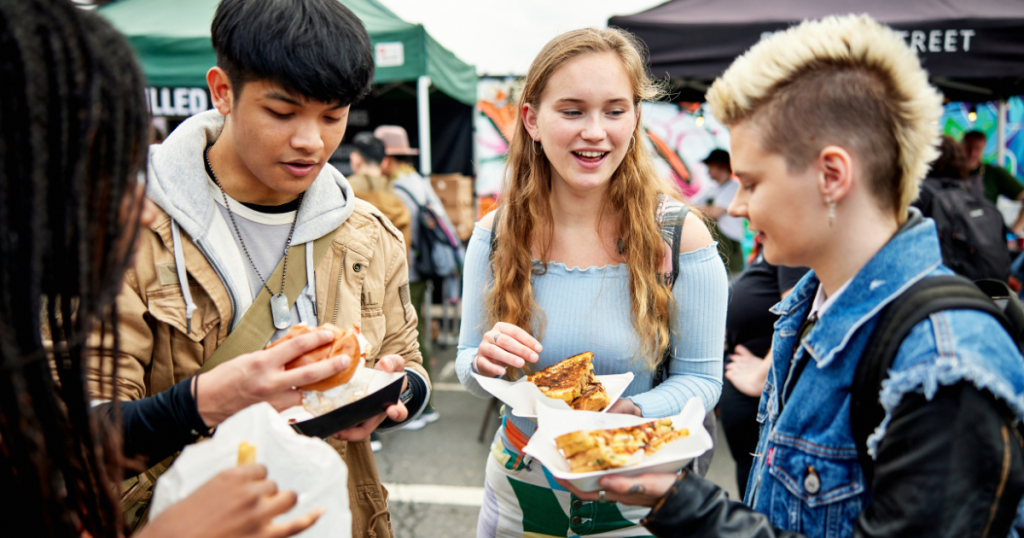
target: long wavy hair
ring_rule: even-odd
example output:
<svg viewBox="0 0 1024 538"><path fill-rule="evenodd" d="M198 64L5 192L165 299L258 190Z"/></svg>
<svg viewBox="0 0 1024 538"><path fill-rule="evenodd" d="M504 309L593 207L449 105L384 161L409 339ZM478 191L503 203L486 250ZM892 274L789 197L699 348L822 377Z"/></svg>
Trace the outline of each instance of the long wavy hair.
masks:
<svg viewBox="0 0 1024 538"><path fill-rule="evenodd" d="M128 248L138 230L129 220L138 217L137 176L144 166L148 120L141 74L126 40L99 16L78 9L66 0L0 0L0 169L0 519L3 536L115 537L124 535L118 487L123 474L117 403L114 424L92 413L85 387L88 337L96 323L116 318L114 303L128 259ZM99 341L113 343L106 356L117 352L117 335L108 331Z"/></svg>
<svg viewBox="0 0 1024 538"><path fill-rule="evenodd" d="M572 59L589 54L613 53L620 59L630 79L637 122L630 145L621 163L614 173L598 216L598 224L611 214L619 218L617 234L623 248L621 255L628 269L631 300L631 320L641 343L633 359L646 359L646 367L654 371L670 342L670 317L674 304L671 289L662 282L658 270L664 255L665 242L661 238L655 217L659 194L666 193L677 199L679 195L656 174L648 149L642 144L641 102L658 98L661 92L646 71L639 43L629 34L619 29L577 29L556 37L543 48L531 65L518 100L518 112L527 104L537 108L548 81L557 70ZM513 324L540 338L545 328L544 314L534 299L531 278L546 273L554 230L550 204L551 186L551 166L543 151L536 150L523 122L521 113L517 115L506 166L506 175L502 191L500 221L495 223L497 245L492 262L493 284L486 298L490 325L500 321ZM533 264L533 251L540 252L541 263ZM516 378L520 374L510 370L509 377ZM528 364L523 373L530 373Z"/></svg>

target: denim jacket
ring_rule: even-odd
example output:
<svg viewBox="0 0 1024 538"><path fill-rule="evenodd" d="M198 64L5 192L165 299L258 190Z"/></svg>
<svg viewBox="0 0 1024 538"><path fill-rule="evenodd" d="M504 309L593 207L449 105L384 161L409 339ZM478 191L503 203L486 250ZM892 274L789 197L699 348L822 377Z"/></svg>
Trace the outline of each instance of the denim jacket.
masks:
<svg viewBox="0 0 1024 538"><path fill-rule="evenodd" d="M849 420L850 390L858 360L877 321L879 311L922 277L952 274L942 263L935 224L912 209L911 219L854 277L846 289L799 343L797 334L813 302L819 283L812 270L773 311L781 316L775 326L773 364L763 392L757 418L761 425L760 437L744 503L768 516L773 526L815 537L851 537L856 516L870 501ZM939 312L916 326L901 346L880 397L887 416L869 439L869 453L873 454L884 434L893 410L907 393L923 393L930 401L939 387L967 381L1001 399L1020 421L1024 416L1024 361L1011 338L994 318L976 311L958 310ZM791 370L807 355L809 360L784 407L780 405L781 394L789 390Z"/></svg>

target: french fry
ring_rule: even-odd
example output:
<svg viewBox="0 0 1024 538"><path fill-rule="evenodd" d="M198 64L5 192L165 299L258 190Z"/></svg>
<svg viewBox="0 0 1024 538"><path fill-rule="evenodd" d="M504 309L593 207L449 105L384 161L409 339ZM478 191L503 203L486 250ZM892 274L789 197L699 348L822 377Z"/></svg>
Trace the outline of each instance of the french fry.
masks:
<svg viewBox="0 0 1024 538"><path fill-rule="evenodd" d="M239 445L238 450L237 465L240 466L255 463L256 461L256 446L246 441L242 441Z"/></svg>

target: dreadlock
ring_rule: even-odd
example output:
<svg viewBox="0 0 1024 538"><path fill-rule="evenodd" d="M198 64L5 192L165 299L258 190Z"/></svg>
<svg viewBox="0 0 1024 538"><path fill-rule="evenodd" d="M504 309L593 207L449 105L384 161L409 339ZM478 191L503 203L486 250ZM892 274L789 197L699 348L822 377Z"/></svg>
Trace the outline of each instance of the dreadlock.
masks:
<svg viewBox="0 0 1024 538"><path fill-rule="evenodd" d="M143 93L143 79L125 39L96 15L79 10L66 0L0 0L0 167L0 522L5 536L118 536L122 527L117 486L122 475L120 439L92 415L85 388L86 340L94 323L108 326L115 313L113 304L137 227L124 224L138 221L137 177L144 161L148 118ZM116 333L111 330L100 340L116 350Z"/></svg>

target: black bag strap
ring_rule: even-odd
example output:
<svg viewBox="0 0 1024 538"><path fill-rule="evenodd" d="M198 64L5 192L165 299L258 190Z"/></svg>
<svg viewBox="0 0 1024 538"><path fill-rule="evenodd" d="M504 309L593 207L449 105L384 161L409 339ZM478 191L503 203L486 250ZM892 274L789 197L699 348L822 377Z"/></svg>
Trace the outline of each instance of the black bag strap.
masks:
<svg viewBox="0 0 1024 538"><path fill-rule="evenodd" d="M420 203L412 193L408 189L403 186L399 185L393 185L394 189L403 191L417 207L417 208L421 210L425 208L425 205Z"/></svg>
<svg viewBox="0 0 1024 538"><path fill-rule="evenodd" d="M950 275L924 278L910 287L880 312L878 322L868 341L859 361L851 390L850 420L860 462L867 484L873 483L874 462L867 451L867 439L886 416L880 401L881 382L886 378L903 341L914 327L934 313L947 310L975 310L990 314L997 319L1015 340L1019 335L1009 319L991 297L974 283L963 277Z"/></svg>
<svg viewBox="0 0 1024 538"><path fill-rule="evenodd" d="M659 202L657 216L658 226L662 237L671 248L671 272L668 283L672 289L679 276L679 260L682 228L690 209L682 203L679 209L671 214L663 208L669 200L665 194L659 194ZM668 368L672 358L672 345L670 344L659 363L652 380L652 388L656 387L668 378Z"/></svg>
<svg viewBox="0 0 1024 538"><path fill-rule="evenodd" d="M492 222L492 226L489 244L489 253L488 260L493 263L493 261L497 247L497 234L501 213L501 206L494 210L494 218Z"/></svg>

